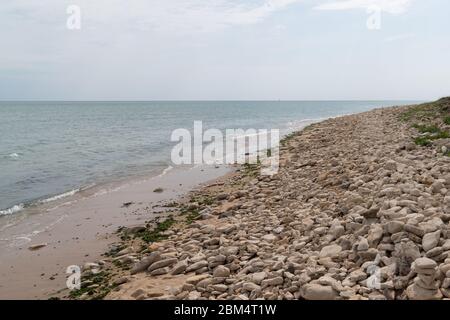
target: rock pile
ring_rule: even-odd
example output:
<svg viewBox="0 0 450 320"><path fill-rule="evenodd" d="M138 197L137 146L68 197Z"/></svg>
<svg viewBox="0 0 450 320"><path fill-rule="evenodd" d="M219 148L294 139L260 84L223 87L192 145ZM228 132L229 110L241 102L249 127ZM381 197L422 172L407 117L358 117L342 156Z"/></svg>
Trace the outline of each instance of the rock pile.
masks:
<svg viewBox="0 0 450 320"><path fill-rule="evenodd" d="M243 175L230 180L216 196L213 203L201 207L209 213L186 227L175 227L167 240L152 244L150 252L132 267L130 280L120 285L107 296L111 299L126 298L191 299L437 299L449 297L450 287L450 193L450 158L426 148L411 145L411 127L397 119L401 108L379 110L328 120L310 127L286 141L280 152L280 172L274 176ZM160 289L158 294L149 291L149 287Z"/></svg>
<svg viewBox="0 0 450 320"><path fill-rule="evenodd" d="M433 260L425 257L416 259L411 270L416 273L417 277L414 279L414 283L407 288L406 292L409 299L414 300L434 300L441 299L442 295L439 289L439 282L436 278L437 274L437 263Z"/></svg>

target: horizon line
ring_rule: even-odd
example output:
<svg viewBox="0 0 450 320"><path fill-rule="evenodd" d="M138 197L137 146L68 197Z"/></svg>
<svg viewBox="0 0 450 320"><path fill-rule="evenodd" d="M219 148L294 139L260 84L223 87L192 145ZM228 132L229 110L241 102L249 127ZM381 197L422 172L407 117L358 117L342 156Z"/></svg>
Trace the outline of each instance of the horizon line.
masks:
<svg viewBox="0 0 450 320"><path fill-rule="evenodd" d="M373 102L382 101L432 101L440 98L422 99L392 99L386 98L384 99L160 99L138 100L121 100L107 99L103 100L99 99L87 100L75 100L67 99L69 100L59 99L0 99L0 103L3 102L312 102L335 101L375 101Z"/></svg>

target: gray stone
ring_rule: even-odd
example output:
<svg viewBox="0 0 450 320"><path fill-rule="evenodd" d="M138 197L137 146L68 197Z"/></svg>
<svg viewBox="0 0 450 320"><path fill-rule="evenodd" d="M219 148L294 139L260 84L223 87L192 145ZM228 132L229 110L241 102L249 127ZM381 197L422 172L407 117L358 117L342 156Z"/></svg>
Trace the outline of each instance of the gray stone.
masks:
<svg viewBox="0 0 450 320"><path fill-rule="evenodd" d="M121 277L119 278L115 280L114 280L113 284L117 286L128 282L129 280L129 278L127 277Z"/></svg>
<svg viewBox="0 0 450 320"><path fill-rule="evenodd" d="M414 261L415 266L420 269L432 269L436 268L437 264L434 260L424 257L420 258L419 258Z"/></svg>
<svg viewBox="0 0 450 320"><path fill-rule="evenodd" d="M268 242L272 242L276 240L278 238L274 235L272 234L269 234L265 235L261 238L264 240Z"/></svg>
<svg viewBox="0 0 450 320"><path fill-rule="evenodd" d="M153 252L148 256L144 258L140 261L134 265L134 266L130 272L132 275L137 273L145 271L149 266L160 259L161 257L160 253L158 251L154 251L156 252Z"/></svg>
<svg viewBox="0 0 450 320"><path fill-rule="evenodd" d="M304 299L309 300L336 300L339 296L339 294L330 286L325 286L318 284L310 284L312 283L304 285L301 289L301 295Z"/></svg>
<svg viewBox="0 0 450 320"><path fill-rule="evenodd" d="M424 251L428 251L432 249L438 245L440 239L440 235L441 231L439 230L436 231L431 233L424 234L422 241L422 246Z"/></svg>
<svg viewBox="0 0 450 320"><path fill-rule="evenodd" d="M199 269L203 268L208 266L208 262L204 260L201 260L191 265L186 269L186 273L198 270Z"/></svg>
<svg viewBox="0 0 450 320"><path fill-rule="evenodd" d="M169 267L163 267L161 268L155 269L150 272L150 275L153 276L161 275L166 274L169 272Z"/></svg>
<svg viewBox="0 0 450 320"><path fill-rule="evenodd" d="M253 273L251 276L252 281L256 283L257 284L261 284L261 282L265 279L267 275L266 272L262 271L262 272Z"/></svg>
<svg viewBox="0 0 450 320"><path fill-rule="evenodd" d="M223 277L228 277L230 274L230 269L224 266L220 265L214 269L213 274L214 277L222 278Z"/></svg>
<svg viewBox="0 0 450 320"><path fill-rule="evenodd" d="M402 231L404 226L404 223L400 221L391 221L386 224L386 231L391 234L393 234Z"/></svg>
<svg viewBox="0 0 450 320"><path fill-rule="evenodd" d="M412 233L419 237L423 237L425 233L423 229L414 225L410 224L406 224L405 226L404 224L404 230L408 232Z"/></svg>
<svg viewBox="0 0 450 320"><path fill-rule="evenodd" d="M183 273L184 273L188 266L188 264L186 260L184 260L179 262L172 268L171 273L173 275L177 275Z"/></svg>
<svg viewBox="0 0 450 320"><path fill-rule="evenodd" d="M199 275L195 275L190 277L186 279L186 283L188 284L195 285L199 282L205 279L210 277L210 275L208 274L203 274Z"/></svg>
<svg viewBox="0 0 450 320"><path fill-rule="evenodd" d="M330 257L332 258L338 256L341 251L342 251L342 247L338 245L334 244L331 245L327 246L326 246L322 248L319 254L319 257L323 258L326 257Z"/></svg>
<svg viewBox="0 0 450 320"><path fill-rule="evenodd" d="M167 258L169 259L165 259L157 261L151 264L149 268L147 270L150 272L157 269L170 266L178 262L178 259L176 258Z"/></svg>
<svg viewBox="0 0 450 320"><path fill-rule="evenodd" d="M254 290L259 290L261 287L258 285L252 282L244 282L242 286L243 290L249 291L250 292Z"/></svg>
<svg viewBox="0 0 450 320"><path fill-rule="evenodd" d="M430 290L424 289L419 286L415 285L417 284L413 284L406 289L406 293L407 297L411 300L437 300L442 299L442 293L438 290Z"/></svg>
<svg viewBox="0 0 450 320"><path fill-rule="evenodd" d="M283 284L284 281L282 277L274 277L276 278L266 279L261 282L261 286L263 287L270 286L274 286Z"/></svg>

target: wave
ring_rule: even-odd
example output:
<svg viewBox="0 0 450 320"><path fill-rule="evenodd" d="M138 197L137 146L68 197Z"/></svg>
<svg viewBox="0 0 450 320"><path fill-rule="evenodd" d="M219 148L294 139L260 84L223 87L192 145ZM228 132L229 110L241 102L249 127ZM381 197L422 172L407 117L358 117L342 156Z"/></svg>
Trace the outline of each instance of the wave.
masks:
<svg viewBox="0 0 450 320"><path fill-rule="evenodd" d="M19 158L22 155L18 153L9 153L11 154L6 154L0 155L0 159L10 160L14 160Z"/></svg>
<svg viewBox="0 0 450 320"><path fill-rule="evenodd" d="M5 215L10 215L14 213L18 212L24 209L24 204L17 204L19 205L14 205L14 206L8 209L4 210L0 210L0 216Z"/></svg>
<svg viewBox="0 0 450 320"><path fill-rule="evenodd" d="M158 175L158 177L161 177L165 175L170 171L174 168L173 167L169 165L169 166L164 169L161 174Z"/></svg>
<svg viewBox="0 0 450 320"><path fill-rule="evenodd" d="M321 117L319 118L310 118L295 120L291 121L287 123L287 131L290 132L300 130L307 126L307 125L325 120L333 117Z"/></svg>
<svg viewBox="0 0 450 320"><path fill-rule="evenodd" d="M63 198L75 195L76 193L80 191L80 188L76 189L74 189L70 191L60 194L53 196L49 198L38 201L41 203L46 203L62 199Z"/></svg>

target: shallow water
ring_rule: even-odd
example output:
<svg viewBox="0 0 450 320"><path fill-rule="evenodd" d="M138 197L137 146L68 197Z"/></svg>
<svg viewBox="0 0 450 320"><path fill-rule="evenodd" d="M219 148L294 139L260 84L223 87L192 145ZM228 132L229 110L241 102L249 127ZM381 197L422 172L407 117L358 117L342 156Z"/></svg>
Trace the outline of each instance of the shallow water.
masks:
<svg viewBox="0 0 450 320"><path fill-rule="evenodd" d="M26 205L69 197L83 188L112 181L121 178L161 171L170 166L170 150L177 143L169 141L172 131L179 128L193 129L194 120L202 120L204 128L231 129L280 129L284 134L299 128L306 122L346 114L360 112L383 106L407 104L412 101L284 101L262 102L240 101L214 102L190 102L0 102L0 216L21 211Z"/></svg>

